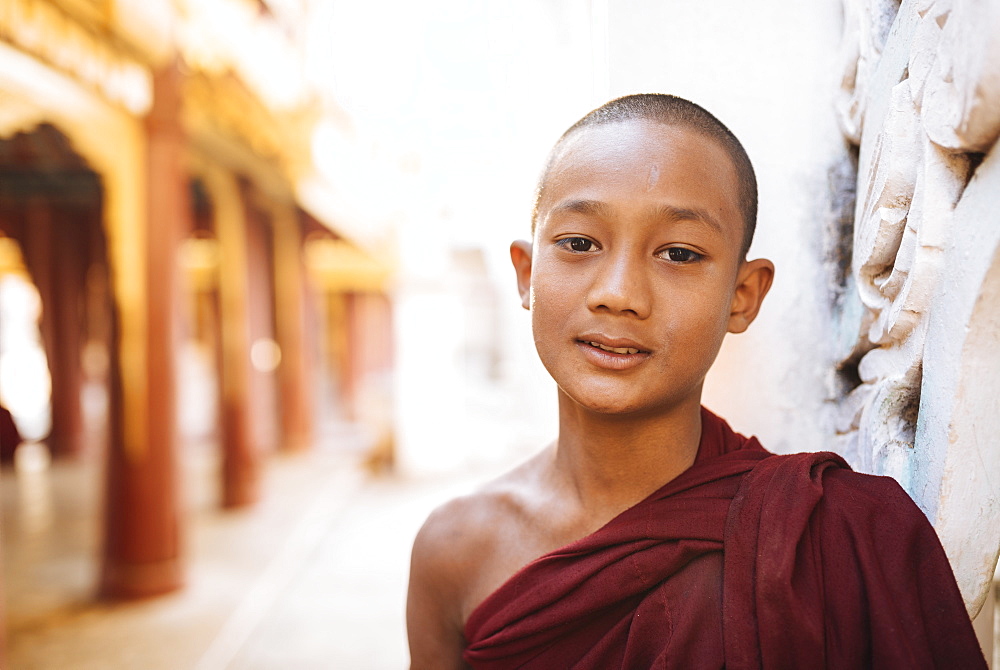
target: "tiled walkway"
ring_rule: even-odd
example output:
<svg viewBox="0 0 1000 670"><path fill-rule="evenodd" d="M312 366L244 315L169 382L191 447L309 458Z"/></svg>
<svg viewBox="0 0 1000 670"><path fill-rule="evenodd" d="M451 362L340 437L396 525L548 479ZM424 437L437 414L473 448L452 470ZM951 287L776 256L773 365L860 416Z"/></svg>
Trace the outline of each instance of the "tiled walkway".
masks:
<svg viewBox="0 0 1000 670"><path fill-rule="evenodd" d="M438 503L467 488L490 473L412 480L391 476L375 478L363 473L350 456L316 452L299 456L276 456L269 461L264 500L250 511L222 512L214 503L213 464L196 458L186 466L188 586L175 594L136 603L103 603L93 600L97 563L100 468L95 465L55 465L43 473L2 473L2 533L7 610L9 666L15 670L81 670L119 668L150 670L256 670L294 668L394 669L407 667L404 614L409 545L424 516Z"/></svg>

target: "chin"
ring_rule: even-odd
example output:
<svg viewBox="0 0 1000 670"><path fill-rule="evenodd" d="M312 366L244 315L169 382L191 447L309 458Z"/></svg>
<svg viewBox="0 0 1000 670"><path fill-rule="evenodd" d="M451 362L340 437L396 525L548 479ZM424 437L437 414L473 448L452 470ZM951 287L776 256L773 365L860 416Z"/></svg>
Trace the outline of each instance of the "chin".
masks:
<svg viewBox="0 0 1000 670"><path fill-rule="evenodd" d="M607 417L628 417L639 418L645 416L668 414L680 407L685 406L692 397L700 399L700 385L693 385L684 389L688 392L670 394L658 393L650 389L646 394L634 389L615 389L571 386L567 389L560 387L561 402L565 402L572 408L597 415L603 415Z"/></svg>
<svg viewBox="0 0 1000 670"><path fill-rule="evenodd" d="M610 403L595 403L585 408L596 413L611 415L625 415L645 411L649 409L640 405L626 404L619 402L614 402Z"/></svg>
<svg viewBox="0 0 1000 670"><path fill-rule="evenodd" d="M564 394L575 407L592 413L613 416L622 416L651 411L653 408L638 402L625 400L619 397L615 398L590 398Z"/></svg>

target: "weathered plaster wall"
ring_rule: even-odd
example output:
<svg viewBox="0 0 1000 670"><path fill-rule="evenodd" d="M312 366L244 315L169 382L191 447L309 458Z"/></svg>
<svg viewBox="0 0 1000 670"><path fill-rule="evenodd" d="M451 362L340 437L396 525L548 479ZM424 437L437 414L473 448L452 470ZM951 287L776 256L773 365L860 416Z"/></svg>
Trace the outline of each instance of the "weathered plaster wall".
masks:
<svg viewBox="0 0 1000 670"><path fill-rule="evenodd" d="M857 365L859 383L840 397L837 427L840 451L859 469L896 477L934 522L950 558L970 612L978 612L992 580L1000 539L1000 506L994 484L1000 472L996 444L1000 358L996 349L1000 304L996 299L1000 173L995 147L1000 130L1000 2L959 3L948 0L845 1L845 40L856 47L847 55L840 109L845 138L859 146L858 196L854 222L853 277L856 290L847 293L839 317L845 346L837 353L845 369Z"/></svg>
<svg viewBox="0 0 1000 670"><path fill-rule="evenodd" d="M930 303L923 363L920 409L915 432L914 481L913 494L926 506L950 558L970 610L975 611L982 602L994 572L1000 538L1000 502L997 484L1000 468L1000 272L1000 155L994 147L972 178L951 218L956 232L943 254L943 275Z"/></svg>

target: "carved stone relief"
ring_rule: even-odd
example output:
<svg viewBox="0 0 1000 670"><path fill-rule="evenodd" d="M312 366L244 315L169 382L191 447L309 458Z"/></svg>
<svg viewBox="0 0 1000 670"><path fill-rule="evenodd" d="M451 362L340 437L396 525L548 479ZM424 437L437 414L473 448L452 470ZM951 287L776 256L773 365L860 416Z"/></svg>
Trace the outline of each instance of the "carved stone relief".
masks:
<svg viewBox="0 0 1000 670"><path fill-rule="evenodd" d="M848 333L838 354L842 368L856 369L860 383L841 396L836 424L840 450L858 470L893 476L909 491L939 529L955 520L937 517L950 439L928 439L927 421L949 425L955 404L924 384L927 366L958 365L958 361L943 361L940 347L928 351L927 332L935 318L957 235L966 234L968 225L987 226L987 221L956 225L955 212L985 154L993 149L1000 131L1000 3L950 0L845 0L845 67L838 112L845 140L860 147L853 238L852 278L855 286L839 308L840 328ZM970 609L976 608L993 568L981 557L990 556L995 564L1000 538L989 538L989 551L977 553L977 566L955 565L956 571L976 572L977 577L960 582ZM968 330L966 321L948 324L957 340ZM982 282L963 288L975 302ZM955 564L956 547L945 546ZM1000 182L995 197L1000 207Z"/></svg>

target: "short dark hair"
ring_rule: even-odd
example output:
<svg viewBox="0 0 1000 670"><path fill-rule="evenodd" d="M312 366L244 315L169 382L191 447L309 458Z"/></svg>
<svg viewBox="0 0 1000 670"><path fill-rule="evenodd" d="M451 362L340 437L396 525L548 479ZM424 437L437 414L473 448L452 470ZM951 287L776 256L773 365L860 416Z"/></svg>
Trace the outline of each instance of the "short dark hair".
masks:
<svg viewBox="0 0 1000 670"><path fill-rule="evenodd" d="M744 220L742 255L746 254L752 241L756 225L758 201L757 182L752 164L744 148L735 135L713 115L702 107L686 99L667 94L633 94L614 99L588 113L563 133L551 152L537 189L532 217L532 229L534 229L544 186L560 146L577 131L584 128L639 119L685 128L702 134L719 143L729 156L737 175L739 204Z"/></svg>

